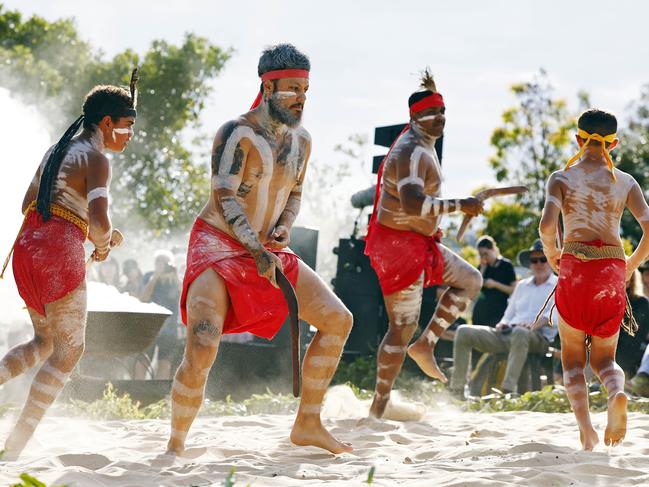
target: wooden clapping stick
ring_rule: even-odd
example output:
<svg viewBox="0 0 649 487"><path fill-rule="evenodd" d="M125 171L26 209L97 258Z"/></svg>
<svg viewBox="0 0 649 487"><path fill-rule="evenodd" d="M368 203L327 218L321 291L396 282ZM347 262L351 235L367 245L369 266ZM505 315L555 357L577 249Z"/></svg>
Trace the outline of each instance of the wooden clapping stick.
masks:
<svg viewBox="0 0 649 487"><path fill-rule="evenodd" d="M527 192L528 190L526 186L509 186L507 187L492 188L480 191L480 192L473 196L482 202L491 197L519 194ZM465 215L457 234L457 240L461 241L466 230L473 216Z"/></svg>
<svg viewBox="0 0 649 487"><path fill-rule="evenodd" d="M110 240L110 244L111 249L120 246L124 239L123 235L118 229L113 229ZM89 257L86 262L86 269L88 269L95 260L94 257L94 250Z"/></svg>
<svg viewBox="0 0 649 487"><path fill-rule="evenodd" d="M294 288L284 274L280 270L276 268L276 281L287 303L289 311L289 318L291 333L292 369L292 377L293 395L298 398L300 394L300 333L298 317L298 303Z"/></svg>

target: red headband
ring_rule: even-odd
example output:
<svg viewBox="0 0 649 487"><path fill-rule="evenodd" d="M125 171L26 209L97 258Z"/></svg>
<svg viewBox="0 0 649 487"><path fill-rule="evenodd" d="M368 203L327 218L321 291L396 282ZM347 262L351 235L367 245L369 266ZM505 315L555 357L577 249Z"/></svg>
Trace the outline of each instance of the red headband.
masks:
<svg viewBox="0 0 649 487"><path fill-rule="evenodd" d="M309 71L302 69L286 69L284 70L279 70L269 71L261 75L261 81L280 79L285 78L309 78ZM250 109L251 110L257 107L261 103L262 97L262 92L260 91L257 96Z"/></svg>
<svg viewBox="0 0 649 487"><path fill-rule="evenodd" d="M439 93L431 93L430 95L414 103L410 107L410 112L411 116L428 108L435 107L445 107L442 95Z"/></svg>

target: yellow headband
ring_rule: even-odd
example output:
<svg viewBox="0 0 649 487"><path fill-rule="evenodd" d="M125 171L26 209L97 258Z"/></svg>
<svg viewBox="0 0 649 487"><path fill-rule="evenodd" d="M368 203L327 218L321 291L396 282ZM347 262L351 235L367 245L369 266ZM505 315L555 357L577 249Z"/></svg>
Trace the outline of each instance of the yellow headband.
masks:
<svg viewBox="0 0 649 487"><path fill-rule="evenodd" d="M591 140L599 141L602 145L602 150L608 166L614 181L616 180L613 162L605 143L611 143L615 141L616 137L616 133L610 134L606 136L602 136L596 133L591 134L581 129L578 129L577 135L585 141L576 155L569 160L564 168L565 171L570 168L575 162L581 158L587 146Z"/></svg>

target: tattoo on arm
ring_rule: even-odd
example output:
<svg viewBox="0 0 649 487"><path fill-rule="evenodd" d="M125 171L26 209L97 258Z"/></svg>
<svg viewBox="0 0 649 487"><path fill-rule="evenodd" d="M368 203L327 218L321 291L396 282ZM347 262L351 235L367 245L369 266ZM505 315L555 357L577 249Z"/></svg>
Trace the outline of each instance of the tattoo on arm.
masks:
<svg viewBox="0 0 649 487"><path fill-rule="evenodd" d="M281 225L286 226L290 231L296 219L300 209L301 203L301 194L294 192L289 195L286 205L277 222L277 226Z"/></svg>
<svg viewBox="0 0 649 487"><path fill-rule="evenodd" d="M223 216L226 223L231 229L234 234L238 239L253 255L261 250L263 247L256 233L253 229L248 221L243 209L234 196L230 195L219 197L219 201L223 210Z"/></svg>

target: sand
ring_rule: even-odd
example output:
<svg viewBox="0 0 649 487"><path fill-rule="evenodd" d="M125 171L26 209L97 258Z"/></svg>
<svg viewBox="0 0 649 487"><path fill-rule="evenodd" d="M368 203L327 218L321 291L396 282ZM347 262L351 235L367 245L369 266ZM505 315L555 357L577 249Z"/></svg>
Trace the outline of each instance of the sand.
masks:
<svg viewBox="0 0 649 487"><path fill-rule="evenodd" d="M322 415L338 415L324 421L337 437L355 444L354 453L334 456L314 448L292 446L287 439L293 415L271 415L204 417L197 420L188 439L188 458L173 458L163 455L169 424L167 420L127 421L102 421L59 417L54 413L45 418L28 450L16 463L0 463L0 486L15 482L21 472L29 472L50 486L65 484L69 486L221 486L232 466L236 466L235 485L270 486L363 485L371 466L377 467L373 485L382 486L556 486L649 485L649 416L637 413L629 414L630 430L623 445L612 449L601 445L593 452L580 452L573 415L524 412L488 414L459 412L452 409L427 413L421 421L401 422L389 420L358 425L359 410L352 404L347 411L338 404L327 404ZM594 426L602 433L606 422L605 413L594 414ZM11 423L10 418L4 417L0 422L0 437L5 438Z"/></svg>

